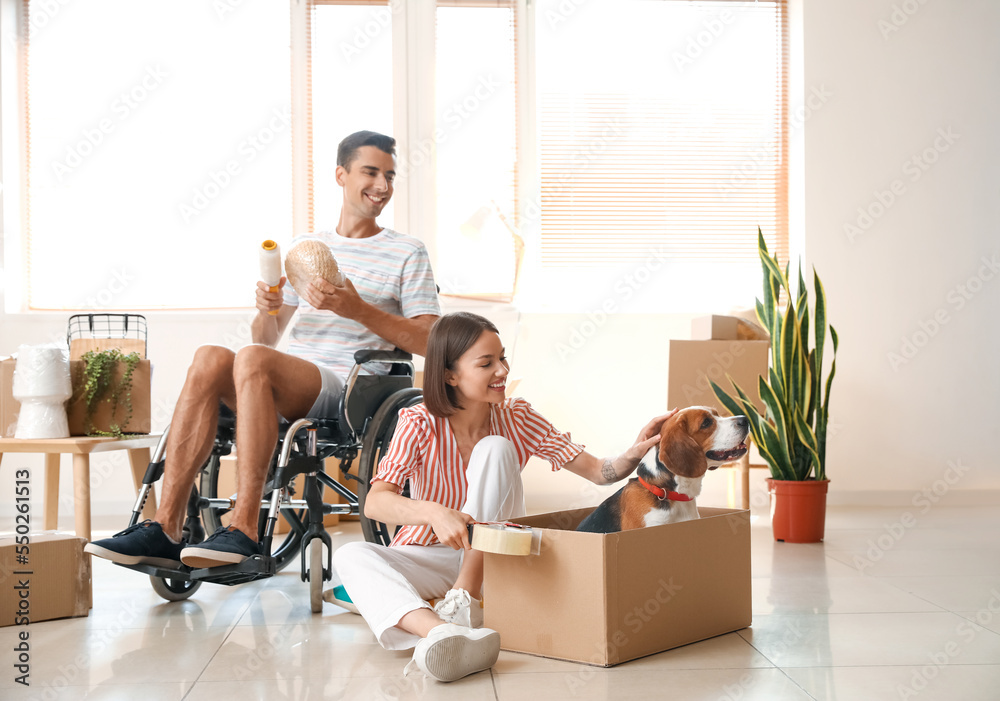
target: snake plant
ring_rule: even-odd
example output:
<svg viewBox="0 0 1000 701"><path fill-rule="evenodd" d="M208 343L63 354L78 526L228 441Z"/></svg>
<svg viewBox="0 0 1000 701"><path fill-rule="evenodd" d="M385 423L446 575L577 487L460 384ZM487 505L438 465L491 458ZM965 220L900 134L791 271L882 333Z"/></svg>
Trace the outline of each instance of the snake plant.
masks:
<svg viewBox="0 0 1000 701"><path fill-rule="evenodd" d="M769 254L762 232L758 229L758 249L763 271L763 300L756 300L757 318L771 334L769 378L758 377L758 393L765 406L764 412L760 411L745 391L727 375L736 393L729 394L713 381L712 388L719 400L734 415L745 415L749 420L751 433L761 455L768 462L773 479L802 481L807 479L826 480L826 448L831 384L835 375L838 336L833 326L829 326L833 355L829 375L823 380L823 356L827 330L826 299L823 286L814 268L814 312L810 319L808 292L799 264L797 296L793 297L789 284L788 265L782 272L777 257ZM783 313L778 304L782 289L787 295L788 303ZM812 339L814 348L808 348Z"/></svg>

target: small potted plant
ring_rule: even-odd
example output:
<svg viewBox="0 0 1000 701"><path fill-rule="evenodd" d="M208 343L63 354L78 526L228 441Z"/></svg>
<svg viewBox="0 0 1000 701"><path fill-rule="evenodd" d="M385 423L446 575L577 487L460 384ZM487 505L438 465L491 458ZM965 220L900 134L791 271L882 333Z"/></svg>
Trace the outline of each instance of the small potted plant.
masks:
<svg viewBox="0 0 1000 701"><path fill-rule="evenodd" d="M727 376L735 391L732 395L712 381L713 392L731 413L744 415L749 419L751 433L761 455L770 467L771 477L767 480L771 501L772 526L776 540L788 542L818 542L823 540L828 483L826 472L826 449L831 385L835 375L838 336L833 326L829 326L833 355L830 370L824 381L823 365L828 326L825 291L814 269L814 307L810 316L808 289L799 264L798 287L795 295L790 288L788 266L782 271L776 256L772 257L758 227L758 248L763 270L763 300L756 300L757 318L771 334L769 377L758 379L758 393L766 409L760 411L747 393ZM778 305L782 289L789 300L783 312Z"/></svg>
<svg viewBox="0 0 1000 701"><path fill-rule="evenodd" d="M90 350L81 357L84 363L83 379L78 396L70 401L82 401L85 412L85 431L87 435L122 438L132 416L132 380L134 371L141 359L137 352L125 354L117 348L102 350ZM111 409L107 412L109 425L106 431L95 426L95 417L102 403L107 403Z"/></svg>

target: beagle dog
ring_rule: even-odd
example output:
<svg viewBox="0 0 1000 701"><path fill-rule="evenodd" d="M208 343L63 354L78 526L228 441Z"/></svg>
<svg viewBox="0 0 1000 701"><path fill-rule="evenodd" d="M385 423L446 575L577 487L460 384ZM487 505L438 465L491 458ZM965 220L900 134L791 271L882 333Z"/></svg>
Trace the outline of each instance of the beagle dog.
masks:
<svg viewBox="0 0 1000 701"><path fill-rule="evenodd" d="M747 452L746 440L749 432L749 422L745 416L723 417L712 407L689 407L680 411L663 424L659 444L652 447L638 467L636 474L623 488L600 504L578 527L578 531L608 533L699 518L695 498L700 494L702 479L707 471L716 469L719 465L735 461Z"/></svg>

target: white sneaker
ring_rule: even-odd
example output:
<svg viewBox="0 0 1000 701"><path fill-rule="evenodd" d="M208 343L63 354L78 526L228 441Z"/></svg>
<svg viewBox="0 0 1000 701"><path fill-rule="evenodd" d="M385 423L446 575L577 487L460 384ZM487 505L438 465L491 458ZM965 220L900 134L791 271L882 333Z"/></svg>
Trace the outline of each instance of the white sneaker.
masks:
<svg viewBox="0 0 1000 701"><path fill-rule="evenodd" d="M500 635L495 631L487 628L473 629L468 627L445 623L433 628L427 637L420 640L415 647L412 663L428 676L438 681L449 682L492 667L498 659L500 648Z"/></svg>
<svg viewBox="0 0 1000 701"><path fill-rule="evenodd" d="M444 622L472 628L481 628L484 618L482 602L473 598L465 589L450 589L445 596L436 603L433 610Z"/></svg>

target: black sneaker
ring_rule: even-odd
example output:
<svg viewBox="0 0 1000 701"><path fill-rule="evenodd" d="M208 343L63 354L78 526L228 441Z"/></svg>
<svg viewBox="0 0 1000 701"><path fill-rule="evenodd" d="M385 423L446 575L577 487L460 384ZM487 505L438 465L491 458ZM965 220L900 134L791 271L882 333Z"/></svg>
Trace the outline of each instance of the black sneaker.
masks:
<svg viewBox="0 0 1000 701"><path fill-rule="evenodd" d="M191 568L207 568L232 564L238 564L249 557L259 554L259 546L242 532L231 527L221 527L211 536L198 545L185 547L180 556L183 563Z"/></svg>
<svg viewBox="0 0 1000 701"><path fill-rule="evenodd" d="M134 565L141 564L174 569L181 568L181 551L186 545L185 540L176 545L168 539L159 523L149 520L145 520L110 537L89 543L85 546L84 551L93 555L124 565Z"/></svg>

